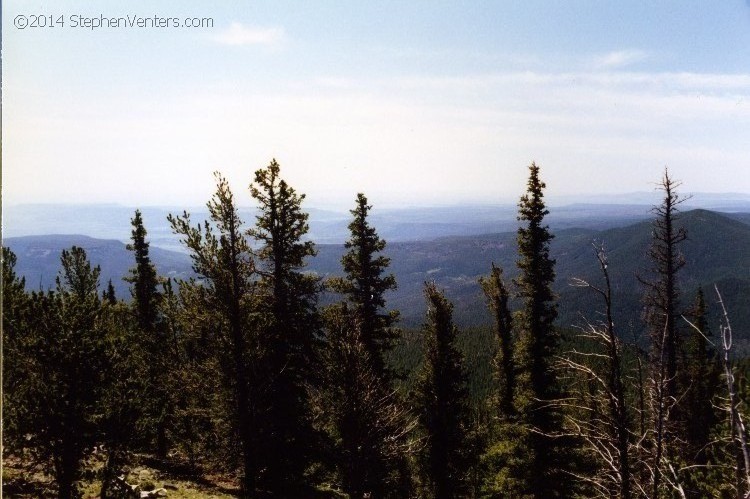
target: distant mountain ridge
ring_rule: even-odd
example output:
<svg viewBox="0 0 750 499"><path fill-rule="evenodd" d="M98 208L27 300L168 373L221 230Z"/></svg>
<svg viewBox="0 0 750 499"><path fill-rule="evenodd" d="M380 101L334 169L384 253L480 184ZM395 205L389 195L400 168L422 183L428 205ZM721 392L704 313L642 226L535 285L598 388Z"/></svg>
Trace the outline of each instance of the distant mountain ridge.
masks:
<svg viewBox="0 0 750 499"><path fill-rule="evenodd" d="M394 209L381 209L376 204L370 215L370 222L377 227L380 235L390 242L426 241L448 236L475 236L490 233L515 231L517 227L517 206L513 204L483 205L462 205L442 207L410 207ZM111 239L127 242L130 236L130 224L135 208L110 204L82 205L29 204L3 206L3 237L55 234L83 234L100 239ZM565 205L551 207L548 222L553 230L557 231L568 228L586 228L600 230L628 225L651 217L651 204L638 197L630 196L588 202L583 198L570 198ZM308 207L310 229L308 238L319 244L341 244L348 238L349 211L324 210ZM183 207L141 207L144 221L152 246L177 251L184 251L167 221L167 214L182 214ZM750 213L750 195L747 202L730 197L706 200L706 207L712 203L734 204L725 210L739 216L743 206L746 213ZM240 215L246 224L254 224L257 213L254 208L240 207ZM187 210L196 222L207 217L206 207L192 207ZM639 202L624 202L632 198ZM691 198L690 203L699 201Z"/></svg>
<svg viewBox="0 0 750 499"><path fill-rule="evenodd" d="M399 288L388 295L389 307L401 310L403 326L413 327L422 323L424 311L422 284L433 279L455 304L456 320L463 325L478 325L490 322L477 278L488 273L492 262L502 267L508 282L517 275L516 233L509 231L491 234L443 237L428 241L389 242L386 253L392 259L390 270L396 275ZM621 334L631 334L639 329L642 289L635 276L647 277L647 250L651 240L651 221L643 221L631 225L600 230L589 228L572 228L553 231L552 256L557 260L555 289L560 297L559 324L567 326L580 322L580 311L595 321L602 306L591 292L568 285L573 276L599 283L601 279L591 244L593 240L601 241L607 249L614 294L616 324ZM691 210L680 214L678 223L685 226L689 239L681 245L687 264L680 274L684 308L689 307L698 286L703 286L710 304L715 302L713 284L717 285L724 294L737 334L750 339L750 216L737 218L705 210ZM128 285L121 279L133 264L132 255L121 241L95 239L87 236L50 235L9 238L4 241L18 256L17 272L26 277L30 290L52 286L58 271L60 250L75 244L85 248L92 262L102 266L102 286L112 277L119 298L129 298ZM193 275L188 255L152 246L150 254L161 275L183 279ZM344 249L341 244L318 244L318 256L310 260L308 269L324 277L341 275L340 259ZM717 317L712 317L711 325L716 326Z"/></svg>
<svg viewBox="0 0 750 499"><path fill-rule="evenodd" d="M44 290L53 288L60 269L60 252L74 245L84 248L92 264L101 266L100 286L103 290L111 278L118 298L130 299L129 286L123 279L134 265L133 255L121 241L110 239L98 239L83 235L52 235L27 236L4 239L4 245L10 248L17 256L16 272L26 278L27 290ZM150 247L150 256L161 276L185 279L193 275L189 256L157 247Z"/></svg>
<svg viewBox="0 0 750 499"><path fill-rule="evenodd" d="M683 292L682 301L683 311L692 305L698 286L702 287L713 313L709 324L716 331L718 322L714 284L722 292L735 327L735 332L746 337L750 336L750 225L734 218L706 210L693 210L679 214L677 224L685 227L689 238L679 246L687 265L678 273L678 283ZM636 274L649 279L647 250L651 242L651 222L642 222L631 226L599 232L595 237L606 245L609 261L609 270L615 291L615 319L619 321L621 327L626 327L629 320L639 320L632 312L640 309L642 290L636 278ZM558 275L580 277L601 283L590 248L588 254L559 260ZM586 297L574 288L560 288L561 303L566 303L567 313L583 308Z"/></svg>

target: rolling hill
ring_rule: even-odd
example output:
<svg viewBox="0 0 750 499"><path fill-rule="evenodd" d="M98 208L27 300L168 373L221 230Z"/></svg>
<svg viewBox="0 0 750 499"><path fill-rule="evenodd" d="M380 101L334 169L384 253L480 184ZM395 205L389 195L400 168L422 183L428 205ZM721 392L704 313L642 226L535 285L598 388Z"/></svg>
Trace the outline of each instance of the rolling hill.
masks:
<svg viewBox="0 0 750 499"><path fill-rule="evenodd" d="M504 269L508 280L516 275L516 236L513 231L494 234L445 237L427 241L391 242L385 251L392 260L390 269L396 276L400 287L389 295L389 306L401 311L403 327L416 327L422 322L424 311L422 284L432 279L444 289L454 303L457 323L466 326L488 324L489 318L478 282L479 277L488 273L492 261ZM580 322L580 311L594 321L601 306L590 291L568 285L573 276L596 282L601 280L591 244L595 240L602 242L607 249L614 296L616 324L621 334L629 335L640 330L641 300L642 289L636 278L637 273L647 278L647 252L651 235L651 222L643 222L604 230L572 228L556 230L551 253L557 259L555 288L560 297L560 325L567 326ZM725 215L705 210L691 210L681 214L679 221L687 230L689 238L682 246L687 263L680 275L685 307L689 305L698 286L703 286L710 302L714 302L713 285L717 285L724 295L738 336L750 337L750 227L743 217ZM18 272L27 277L27 286L32 289L52 287L59 267L60 250L76 244L86 249L92 262L102 266L102 285L111 277L119 297L128 298L127 284L121 280L132 265L132 256L120 241L95 239L85 236L54 235L10 238L4 242L18 255ZM161 275L182 278L192 275L188 255L151 246L151 255ZM325 278L341 274L340 259L344 250L341 244L318 244L318 256L310 260L309 270ZM711 325L718 320L714 315Z"/></svg>
<svg viewBox="0 0 750 499"><path fill-rule="evenodd" d="M43 235L41 236L27 236L4 239L4 245L10 248L17 256L16 272L26 278L26 287L30 290L46 290L55 286L55 279L60 269L60 252L74 245L84 248L92 264L101 266L100 288L104 288L108 280L112 280L118 298L130 299L129 284L122 279L133 265L133 256L124 243L117 240L99 239L81 235ZM186 278L193 274L189 257L185 254L171 251L151 246L150 255L161 276L176 278Z"/></svg>

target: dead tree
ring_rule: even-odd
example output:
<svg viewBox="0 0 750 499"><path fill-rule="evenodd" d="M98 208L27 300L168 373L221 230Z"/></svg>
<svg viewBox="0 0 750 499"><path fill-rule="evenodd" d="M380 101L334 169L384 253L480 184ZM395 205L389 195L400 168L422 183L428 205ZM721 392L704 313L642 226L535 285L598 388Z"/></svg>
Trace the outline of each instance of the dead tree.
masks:
<svg viewBox="0 0 750 499"><path fill-rule="evenodd" d="M602 497L619 497L626 499L633 497L633 477L630 453L630 418L626 404L622 359L622 341L616 336L612 314L612 299L607 257L603 246L594 244L595 253L605 284L599 287L581 279L574 279L572 285L590 289L602 298L605 308L604 320L594 325L587 319L581 329L580 338L592 343L596 347L590 351L571 350L561 360L562 365L573 373L573 378L581 382L592 384L592 388L582 390L575 405L582 416L569 415L568 420L572 433L582 439L601 465L595 476L583 477Z"/></svg>
<svg viewBox="0 0 750 499"><path fill-rule="evenodd" d="M719 327L722 351L722 366L726 382L727 394L727 406L725 410L729 415L730 445L736 458L735 462L736 490L738 499L750 499L750 450L748 449L747 432L739 406L742 402L736 390L734 372L730 359L733 342L733 335L728 313L721 294L716 284L714 287L722 313L721 323ZM683 317L683 319L709 342L714 345L700 328Z"/></svg>
<svg viewBox="0 0 750 499"><path fill-rule="evenodd" d="M741 402L735 388L735 381L732 367L730 363L730 351L732 347L732 330L727 311L721 295L716 285L715 290L722 309L722 323L720 327L720 335L722 339L722 361L727 385L730 420L730 425L732 442L736 445L738 455L742 457L737 461L736 475L738 479L737 488L738 498L750 498L750 453L748 449L746 430L739 407Z"/></svg>
<svg viewBox="0 0 750 499"><path fill-rule="evenodd" d="M637 277L645 288L646 321L650 336L650 376L649 393L652 422L650 442L645 442L648 446L652 457L650 465L651 482L651 497L658 499L667 469L664 465L675 456L670 455L677 435L675 421L678 417L676 403L679 399L677 354L679 347L678 323L680 294L677 277L678 273L685 265L685 261L679 250L679 246L687 237L686 231L677 225L678 206L684 199L675 192L680 183L673 180L666 170L658 187L663 191L663 202L653 210L656 215L653 226L652 242L649 252L651 264L651 278Z"/></svg>

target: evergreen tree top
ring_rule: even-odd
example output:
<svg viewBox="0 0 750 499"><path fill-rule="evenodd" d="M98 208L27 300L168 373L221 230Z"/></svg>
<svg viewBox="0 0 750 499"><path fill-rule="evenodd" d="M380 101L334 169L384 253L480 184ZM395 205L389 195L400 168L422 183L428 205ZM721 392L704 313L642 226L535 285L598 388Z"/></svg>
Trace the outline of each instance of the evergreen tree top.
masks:
<svg viewBox="0 0 750 499"><path fill-rule="evenodd" d="M345 243L345 248L351 250L342 257L342 264L349 284L338 283L339 292L355 293L359 291L367 295L360 298L363 300L371 298L378 302L377 306L385 306L381 296L386 290L395 289L396 285L395 277L391 274L381 277L390 263L390 258L383 255L375 255L386 248L386 241L380 238L375 228L368 223L368 215L371 208L364 194L358 193L355 209L349 211L354 217L348 227L352 236Z"/></svg>
<svg viewBox="0 0 750 499"><path fill-rule="evenodd" d="M386 242L379 238L374 227L370 226L367 217L372 207L363 193L357 193L356 208L350 211L354 218L348 226L352 236L345 244L345 248L351 248L355 246L367 245L367 249L374 252L381 251L385 248Z"/></svg>
<svg viewBox="0 0 750 499"><path fill-rule="evenodd" d="M147 233L140 210L137 209L131 221L132 228L131 237L132 243L127 245L127 249L134 252L135 265L130 271L130 275L124 279L131 284L131 294L134 299L133 305L139 325L144 331L153 330L158 320L158 304L160 296L157 290L159 279L156 269L150 259L149 252L149 244L146 240Z"/></svg>
<svg viewBox="0 0 750 499"><path fill-rule="evenodd" d="M148 251L149 243L145 240L147 233L143 221L141 211L137 208L131 221L133 228L131 232L131 237L132 243L127 244L127 249L131 251Z"/></svg>
<svg viewBox="0 0 750 499"><path fill-rule="evenodd" d="M550 241L555 237L550 231L548 225L543 225L544 218L549 212L546 208L543 198L543 191L545 184L539 179L539 168L533 161L529 168L530 173L527 185L527 192L520 198L518 220L527 222L527 225L518 228L518 245L520 258L517 263L522 272L515 282L519 285L522 296L536 295L535 300L552 301L553 295L548 286L554 281L555 275L554 268L555 260L550 257Z"/></svg>
<svg viewBox="0 0 750 499"><path fill-rule="evenodd" d="M440 365L444 362L455 363L460 361L460 353L454 348L453 343L458 334L458 330L452 319L453 305L438 288L434 282L426 282L424 291L428 306L427 313L427 322L423 328L428 334L426 340L429 355L439 356L439 362L436 356L436 365Z"/></svg>
<svg viewBox="0 0 750 499"><path fill-rule="evenodd" d="M539 168L533 161L529 167L530 174L527 183L527 192L521 198L519 205L519 214L517 218L520 221L529 221L531 225L541 225L542 220L549 212L546 208L543 199L544 195L542 191L546 188L546 184L539 179Z"/></svg>
<svg viewBox="0 0 750 499"><path fill-rule="evenodd" d="M100 267L96 266L92 268L84 249L73 245L70 250L63 250L61 254L61 260L62 270L60 275L56 279L58 292L64 293L70 293L78 298L83 299L93 295L98 298L98 291L100 271Z"/></svg>
<svg viewBox="0 0 750 499"><path fill-rule="evenodd" d="M247 234L264 243L259 253L261 258L275 263L277 259L287 270L303 267L305 257L317 254L313 242L301 240L309 232L308 214L301 210L301 204L305 198L305 194L299 194L280 177L280 166L274 158L268 166L255 172L254 182L249 187L252 197L259 202L260 213L256 218L256 227L248 230Z"/></svg>

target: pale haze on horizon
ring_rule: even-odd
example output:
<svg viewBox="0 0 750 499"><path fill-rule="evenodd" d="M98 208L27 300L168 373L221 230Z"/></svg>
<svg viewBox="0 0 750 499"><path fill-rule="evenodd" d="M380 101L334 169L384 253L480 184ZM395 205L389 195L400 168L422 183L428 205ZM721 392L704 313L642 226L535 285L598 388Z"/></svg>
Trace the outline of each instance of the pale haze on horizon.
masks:
<svg viewBox="0 0 750 499"><path fill-rule="evenodd" d="M117 203L125 205L200 206L211 196L215 169L227 176L241 204L249 204L248 186L253 171L278 159L283 176L315 206L347 206L361 190L373 201L386 206L513 202L524 189L529 162L540 164L550 197L649 191L667 166L687 191L750 193L750 5L747 1L595 2L591 1L549 2L521 2L222 2L216 6L201 2L3 2L3 173L3 203ZM73 27L73 19L132 18L211 18L214 27ZM50 16L55 26L17 28L18 16Z"/></svg>

